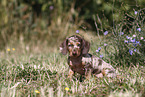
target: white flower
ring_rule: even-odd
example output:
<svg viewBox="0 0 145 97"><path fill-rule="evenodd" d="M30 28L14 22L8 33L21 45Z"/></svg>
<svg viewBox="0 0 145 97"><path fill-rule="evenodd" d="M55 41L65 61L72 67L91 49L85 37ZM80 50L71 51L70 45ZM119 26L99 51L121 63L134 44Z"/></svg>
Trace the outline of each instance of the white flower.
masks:
<svg viewBox="0 0 145 97"><path fill-rule="evenodd" d="M141 37L139 38L142 40L145 38Z"/></svg>
<svg viewBox="0 0 145 97"><path fill-rule="evenodd" d="M138 12L136 11L134 13L136 16Z"/></svg>
<svg viewBox="0 0 145 97"><path fill-rule="evenodd" d="M40 65L38 65L38 69L40 69Z"/></svg>
<svg viewBox="0 0 145 97"><path fill-rule="evenodd" d="M34 67L35 70L37 68L35 64Z"/></svg>
<svg viewBox="0 0 145 97"><path fill-rule="evenodd" d="M136 37L136 35L133 35L133 37Z"/></svg>
<svg viewBox="0 0 145 97"><path fill-rule="evenodd" d="M23 63L22 65L21 63L22 69L24 69Z"/></svg>
<svg viewBox="0 0 145 97"><path fill-rule="evenodd" d="M104 46L107 46L109 44L104 43Z"/></svg>
<svg viewBox="0 0 145 97"><path fill-rule="evenodd" d="M97 54L99 51L100 50L96 50Z"/></svg>

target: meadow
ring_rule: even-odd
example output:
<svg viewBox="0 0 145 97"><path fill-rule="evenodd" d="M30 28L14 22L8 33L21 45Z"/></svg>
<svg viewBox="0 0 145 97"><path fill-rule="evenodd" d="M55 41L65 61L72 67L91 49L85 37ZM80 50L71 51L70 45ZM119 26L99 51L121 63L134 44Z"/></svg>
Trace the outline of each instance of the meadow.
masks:
<svg viewBox="0 0 145 97"><path fill-rule="evenodd" d="M0 69L1 67L0 74L0 87L1 97L21 97L19 96L26 97L62 97L75 96L73 97L79 96L88 97L86 96L94 97L98 96L117 97L144 97L145 95L145 72L144 64L138 64L140 63L127 65L128 64L120 64L116 61L111 61L110 57L106 55L103 59L107 61L109 63L115 68L118 75L116 78L107 78L105 77L101 78L97 78L93 76L88 80L85 80L82 82L79 81L80 75L76 73L72 80L69 80L69 78L67 78L68 72L67 56L62 56L64 55L60 54L58 49L49 51L48 47L46 45L43 49L47 48L47 52L40 51L40 52L35 51L36 48L33 48L34 52L29 52L28 53L27 48L21 48L20 52L18 49L20 48L11 47L4 49L6 50L1 51L0 60ZM100 53L104 55L107 50L105 50L104 51L102 46L99 52L99 53L95 51L101 44L98 39L98 36L94 36L90 34L89 35L87 34L88 39L92 39L90 52L94 54L99 57ZM108 46L108 49L112 51L111 47ZM83 31L79 31L82 32L83 34ZM103 39L103 37L100 38Z"/></svg>
<svg viewBox="0 0 145 97"><path fill-rule="evenodd" d="M145 17L145 10L144 6L145 2L144 0L123 1L121 0L117 1L113 0L95 0L78 0L80 1L74 0L75 1L67 0L24 0L2 0L0 3L0 73L0 96L3 97L145 97L145 23L144 25ZM116 70L117 74L117 78L106 78L108 77L99 78L92 76L89 80L85 79L82 81L80 81L80 75L76 73L71 81L68 77L68 71L67 56L62 55L59 51L59 46L65 38L75 34L80 35L92 44L89 52L94 55L101 58L108 63L112 64L112 65Z"/></svg>

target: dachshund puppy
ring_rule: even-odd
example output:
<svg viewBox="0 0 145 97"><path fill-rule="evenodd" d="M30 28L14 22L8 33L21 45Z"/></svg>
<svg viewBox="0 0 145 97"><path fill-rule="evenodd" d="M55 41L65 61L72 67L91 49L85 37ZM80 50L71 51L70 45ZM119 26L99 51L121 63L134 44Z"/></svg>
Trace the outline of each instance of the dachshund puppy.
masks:
<svg viewBox="0 0 145 97"><path fill-rule="evenodd" d="M89 79L92 73L93 74L97 76L97 77L101 77L105 76L110 77L116 77L116 73L114 68L112 66L101 59L92 55L88 53L90 48L90 43L82 38L82 37L75 35L74 35L70 37L65 39L63 43L60 46L60 50L62 54L67 55L65 54L69 53L68 62L69 68L69 72L68 77L71 79L75 72L79 73L80 75L84 75L87 79Z"/></svg>

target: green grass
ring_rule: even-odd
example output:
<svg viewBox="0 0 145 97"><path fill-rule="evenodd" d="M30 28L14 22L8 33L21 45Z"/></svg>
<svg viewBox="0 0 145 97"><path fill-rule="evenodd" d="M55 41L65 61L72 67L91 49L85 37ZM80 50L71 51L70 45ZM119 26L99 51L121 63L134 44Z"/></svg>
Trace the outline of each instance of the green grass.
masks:
<svg viewBox="0 0 145 97"><path fill-rule="evenodd" d="M110 3L113 8L107 9L110 10L110 15L106 15L106 3L109 4L108 2L102 2L105 8L99 9L101 10L96 9L98 13L93 13L86 10L89 5L85 6L80 2L83 7L79 5L75 6L75 2L68 1L64 3L59 0L53 0L49 2L45 1L42 3L41 0L34 0L32 2L28 5L23 2L15 0L3 0L0 4L2 6L0 12L1 15L0 20L4 22L0 22L0 93L1 97L54 97L81 96L95 96L124 97L144 97L145 95L145 33L145 26L144 22L145 20L144 9L139 9L138 3L142 3L143 5L143 0L137 3L133 6L122 2ZM82 82L79 81L80 74L76 74L71 81L67 78L68 72L67 56L61 55L58 51L58 45L63 41L65 37L69 36L75 33L79 29L85 30L79 32L85 39L91 42L91 46L90 53L99 56L103 54L105 61L112 64L112 66L117 70L118 77L112 79L110 78L97 78L92 76L89 80L85 80ZM35 4L35 1L43 4L42 11L42 16L38 17L35 16L35 12L33 12L31 7L31 3ZM91 29L87 21L83 21L89 17L87 16L92 17L92 14L96 14L93 19L94 19L96 32L90 32L87 30ZM83 8L87 13L81 16L80 8L83 12ZM101 51L98 53L95 52L98 47L101 47ZM113 20L113 27L107 24ZM54 6L54 10L50 10L48 6ZM108 31L108 35L104 35L104 31ZM65 6L65 4L69 4L72 6ZM121 31L125 34L119 35ZM135 39L136 43L134 42L129 42ZM118 4L122 6L118 9ZM108 46L103 46L105 42ZM130 36L130 39L125 38ZM70 90L65 90L66 87ZM44 14L46 10L47 14ZM137 14L133 13L137 11ZM12 50L13 47L16 50ZM109 18L114 17L110 20ZM99 7L95 5L94 7ZM119 16L117 15L122 14ZM137 30L140 29L141 31Z"/></svg>
<svg viewBox="0 0 145 97"><path fill-rule="evenodd" d="M43 97L41 96L48 97L52 97L83 96L95 96L93 97L99 96L120 97L124 96L127 97L141 97L145 96L145 70L144 66L142 66L138 64L133 64L129 66L127 66L124 64L120 66L113 64L113 67L117 70L118 76L117 78L97 78L92 76L89 80L85 80L82 82L79 81L79 74L76 74L71 81L67 78L68 73L67 56L65 56L61 55L58 51L38 54L32 53L17 53L17 47L15 51L5 52L2 51L0 57L0 89L1 97L21 97L19 96L26 97ZM66 86L70 90L65 90ZM93 52L92 50L96 48L91 48L91 52ZM39 93L35 93L38 92L34 90L39 90ZM95 47L95 45L91 46Z"/></svg>

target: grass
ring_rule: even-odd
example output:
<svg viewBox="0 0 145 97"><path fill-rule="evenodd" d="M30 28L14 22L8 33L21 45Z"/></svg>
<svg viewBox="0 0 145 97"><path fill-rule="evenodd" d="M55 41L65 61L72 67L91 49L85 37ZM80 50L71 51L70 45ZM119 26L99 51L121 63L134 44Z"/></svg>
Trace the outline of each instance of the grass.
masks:
<svg viewBox="0 0 145 97"><path fill-rule="evenodd" d="M94 97L99 96L120 97L124 96L127 97L144 97L145 95L145 72L145 68L139 64L133 64L128 66L124 64L120 65L112 64L115 69L117 70L118 76L118 77L111 79L113 78L105 78L107 77L101 78L91 77L90 80L85 80L82 82L79 81L79 74L76 74L71 81L67 78L68 73L67 56L64 56L58 52L58 50L53 51L55 52L49 51L46 53L31 53L24 50L18 50L16 47L15 50L6 51L8 50L6 49L5 51L1 51L0 60L0 89L1 97L21 97L19 96L28 97L43 97L41 96L48 97L57 97L78 96L92 96ZM92 43L90 52L93 53L96 48L96 44L99 44L99 42L96 43ZM25 53L19 53L16 51L21 51ZM95 38L93 38L94 42L95 42Z"/></svg>
<svg viewBox="0 0 145 97"><path fill-rule="evenodd" d="M137 1L135 7L130 8L131 12L129 10L125 12L119 8L114 6L114 1L112 11L109 15L113 15L113 26L110 27L107 21L112 21L104 16L100 18L102 14L102 9L96 13L92 14L99 14L94 17L94 21L96 32L92 33L88 33L89 28L89 24L86 22L84 20L87 14L91 16L90 12L86 11L87 6L85 6L86 15L79 17L80 10L82 6L75 7L75 2L70 1L70 6L66 8L64 4L69 3L69 2L64 3L60 1L55 0L45 3L42 8L43 13L41 17L36 17L31 7L26 4L11 0L10 2L5 1L0 4L2 7L0 13L3 17L0 18L3 22L0 23L0 89L0 93L1 97L28 97L54 97L81 96L93 96L122 97L122 96L129 97L145 97L145 70L144 66L145 62L145 29L144 20L145 22L144 8L139 10L138 11L138 7ZM103 59L114 67L118 73L118 77L112 79L104 77L105 78L97 78L93 76L89 80L85 80L82 82L79 81L80 74L76 74L71 81L67 78L68 72L67 56L64 56L58 52L58 46L53 44L59 44L63 41L65 37L69 36L75 33L78 28L84 30L79 32L79 34L83 35L85 39L91 42L91 46L90 53L91 53L97 56L103 55ZM123 9L128 7L124 6L119 0L120 3L116 3L115 5L119 4ZM101 50L97 54L96 51L101 46ZM45 16L45 10L49 14ZM50 10L50 6L55 7ZM121 13L124 13L120 15L122 17L117 16ZM104 47L104 43L108 45ZM110 3L106 2L107 6ZM105 15L105 10L103 8L104 12ZM115 16L117 19L116 21Z"/></svg>

